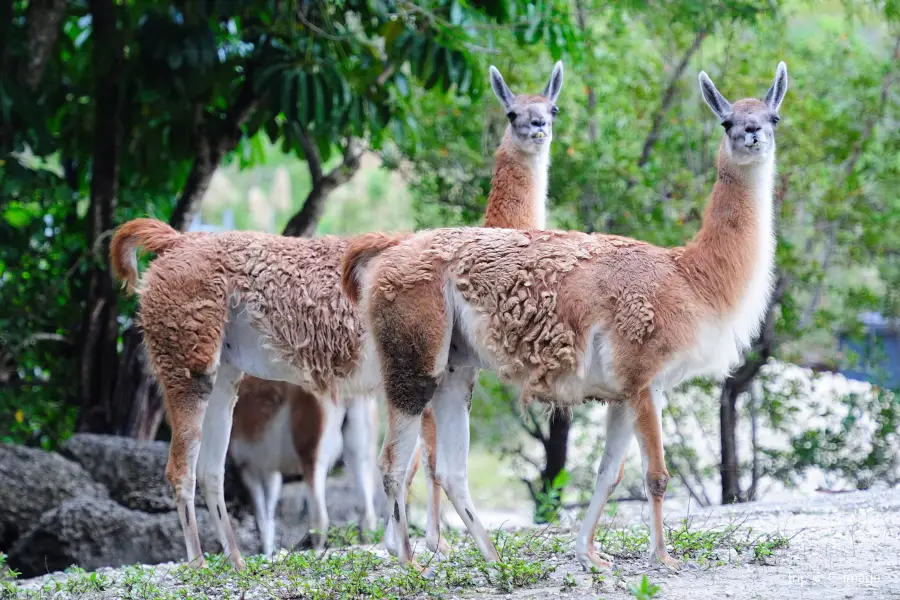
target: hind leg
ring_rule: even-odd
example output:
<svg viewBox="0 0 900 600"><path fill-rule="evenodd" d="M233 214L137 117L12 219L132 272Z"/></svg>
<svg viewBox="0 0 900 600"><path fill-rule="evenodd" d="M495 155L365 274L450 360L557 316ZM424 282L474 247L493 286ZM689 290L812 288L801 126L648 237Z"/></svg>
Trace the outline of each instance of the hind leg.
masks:
<svg viewBox="0 0 900 600"><path fill-rule="evenodd" d="M388 431L384 441L379 460L383 476L383 482L388 505L393 549L401 563L415 563L409 537L406 501L406 474L408 466L417 446L421 415L409 415L389 405L388 410Z"/></svg>
<svg viewBox="0 0 900 600"><path fill-rule="evenodd" d="M440 525L441 509L440 505L441 499L441 489L435 478L437 450L437 435L433 409L429 407L424 410L422 417L422 436L425 459L426 489L427 498L426 527L425 533L426 545L429 550L445 557L449 555L451 549L445 539L441 539Z"/></svg>
<svg viewBox="0 0 900 600"><path fill-rule="evenodd" d="M165 470L166 477L173 489L178 514L185 540L188 563L195 567L202 567L206 565L201 549L194 503L195 497L197 460L200 452L202 427L207 401L213 387L214 375L201 374L195 375L184 369L164 369L158 377L164 393L166 407L172 431L168 462Z"/></svg>
<svg viewBox="0 0 900 600"><path fill-rule="evenodd" d="M404 494L405 506L409 507L409 499L411 488L416 472L418 471L422 450L420 443L421 440L417 440L416 446L406 470L404 489ZM397 557L397 545L394 532L393 521L389 515L386 520L384 540L384 544L387 551L393 556Z"/></svg>
<svg viewBox="0 0 900 600"><path fill-rule="evenodd" d="M432 399L437 435L437 449L435 477L465 524L486 561L500 562L499 555L477 514L470 494L467 476L467 463L469 451L469 413L472 391L477 370L473 368L459 368L446 372Z"/></svg>
<svg viewBox="0 0 900 600"><path fill-rule="evenodd" d="M308 499L310 525L309 536L313 548L322 549L326 546L329 523L326 500L326 485L328 472L339 456L342 444L341 427L345 413L345 409L342 403L337 405L330 399L319 399L323 414L322 432L313 456L307 457L303 466L308 488Z"/></svg>
<svg viewBox="0 0 900 600"><path fill-rule="evenodd" d="M626 403L613 403L608 408L605 446L599 467L593 495L580 530L576 538L575 553L578 560L585 569L593 567L609 570L613 567L608 561L598 556L594 544L594 538L598 522L602 515L602 510L609 497L621 480L624 466L624 458L631 442L634 430L634 417ZM616 466L620 466L616 476Z"/></svg>
<svg viewBox="0 0 900 600"><path fill-rule="evenodd" d="M263 535L263 545L269 548L269 556L274 552L275 542L276 509L280 497L283 479L281 472L274 471L264 478L263 483L265 490L266 529Z"/></svg>
<svg viewBox="0 0 900 600"><path fill-rule="evenodd" d="M211 518L215 524L217 533L224 552L236 570L241 570L246 566L237 546L224 498L224 472L226 456L231 433L233 410L237 400L237 386L243 374L240 370L226 363L222 363L219 367L213 388L202 424L202 439L198 468L199 479Z"/></svg>
<svg viewBox="0 0 900 600"><path fill-rule="evenodd" d="M240 469L241 478L250 495L252 500L257 528L260 539L262 554L268 558L272 552L272 548L267 544L266 533L268 527L266 507L266 497L263 483L263 479L258 473L254 472L247 468Z"/></svg>
<svg viewBox="0 0 900 600"><path fill-rule="evenodd" d="M374 506L375 466L375 422L373 418L375 400L372 396L347 399L346 426L343 437L347 465L354 477L363 501L363 510L360 522L360 534L366 536L376 529L376 519Z"/></svg>

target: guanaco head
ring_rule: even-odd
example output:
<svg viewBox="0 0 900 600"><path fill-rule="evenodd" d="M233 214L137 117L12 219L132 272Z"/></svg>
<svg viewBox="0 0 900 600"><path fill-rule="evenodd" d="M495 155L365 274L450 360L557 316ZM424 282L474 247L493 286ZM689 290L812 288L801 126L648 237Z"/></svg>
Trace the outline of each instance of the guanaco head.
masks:
<svg viewBox="0 0 900 600"><path fill-rule="evenodd" d="M509 128L513 142L523 151L532 154L537 153L549 147L552 137L552 123L558 111L556 101L561 91L563 79L563 64L559 60L555 65L548 84L540 95L514 95L507 86L501 74L494 66L490 66L490 76L492 88L506 111L510 123Z"/></svg>
<svg viewBox="0 0 900 600"><path fill-rule="evenodd" d="M785 95L788 81L785 62L780 62L777 68L774 82L763 100L753 99L743 99L732 104L722 96L705 72L699 74L700 87L705 101L720 120L725 132L725 150L734 163L745 165L761 162L775 151L775 129L779 118L778 111Z"/></svg>

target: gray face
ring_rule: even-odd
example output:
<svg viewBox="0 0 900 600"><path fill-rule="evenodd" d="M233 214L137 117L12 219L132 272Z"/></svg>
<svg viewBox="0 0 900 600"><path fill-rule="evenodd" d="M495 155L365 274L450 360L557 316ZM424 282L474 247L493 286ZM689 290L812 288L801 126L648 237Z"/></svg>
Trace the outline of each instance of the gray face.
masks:
<svg viewBox="0 0 900 600"><path fill-rule="evenodd" d="M725 132L726 148L732 160L738 164L752 164L760 162L775 152L775 129L779 119L778 112L785 95L787 87L787 70L783 61L776 69L775 79L764 100L748 99L738 101L732 105L716 88L705 72L701 72L699 77L701 90L705 101L720 120Z"/></svg>
<svg viewBox="0 0 900 600"><path fill-rule="evenodd" d="M554 103L541 96L520 96L508 109L507 114L513 139L517 146L522 150L529 153L536 153L549 146L552 139L552 124L558 109Z"/></svg>
<svg viewBox="0 0 900 600"><path fill-rule="evenodd" d="M515 96L507 86L500 73L494 66L490 66L490 77L493 90L505 109L510 123L509 129L513 142L519 150L528 154L536 154L547 151L552 140L552 123L558 111L556 102L561 90L563 79L563 67L561 62L556 62L548 82L542 93L537 95L523 95Z"/></svg>
<svg viewBox="0 0 900 600"><path fill-rule="evenodd" d="M775 151L775 129L779 118L776 112L768 107L764 102L752 99L737 101L733 106L733 112L721 122L727 137L730 153L737 163L744 164L756 162Z"/></svg>

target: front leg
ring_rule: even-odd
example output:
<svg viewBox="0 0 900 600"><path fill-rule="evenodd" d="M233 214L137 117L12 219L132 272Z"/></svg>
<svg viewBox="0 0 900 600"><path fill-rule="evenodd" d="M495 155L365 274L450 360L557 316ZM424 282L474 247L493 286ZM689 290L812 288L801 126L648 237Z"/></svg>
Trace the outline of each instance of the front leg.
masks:
<svg viewBox="0 0 900 600"><path fill-rule="evenodd" d="M666 548L663 524L663 500L670 476L665 465L661 426L661 410L666 398L661 393L653 394L648 388L640 392L632 404L635 411L636 431L641 450L646 494L650 500L652 517L651 528L651 556L672 570L680 569L681 563L669 555Z"/></svg>

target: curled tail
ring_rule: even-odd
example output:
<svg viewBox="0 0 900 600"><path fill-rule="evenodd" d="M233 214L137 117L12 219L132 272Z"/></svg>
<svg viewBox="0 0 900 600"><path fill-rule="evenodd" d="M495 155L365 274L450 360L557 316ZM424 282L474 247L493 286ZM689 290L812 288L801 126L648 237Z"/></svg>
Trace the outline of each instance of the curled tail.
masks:
<svg viewBox="0 0 900 600"><path fill-rule="evenodd" d="M183 237L179 232L164 222L155 219L145 218L140 218L129 221L118 228L110 243L110 255L113 273L116 278L126 283L129 290L133 292L136 286L138 274L137 269L136 250L138 246L155 253L162 253L179 244Z"/></svg>
<svg viewBox="0 0 900 600"><path fill-rule="evenodd" d="M368 261L384 251L399 244L412 234L391 235L380 233L369 233L357 237L351 240L342 262L342 288L345 295L355 304L359 302L360 284L359 278Z"/></svg>

